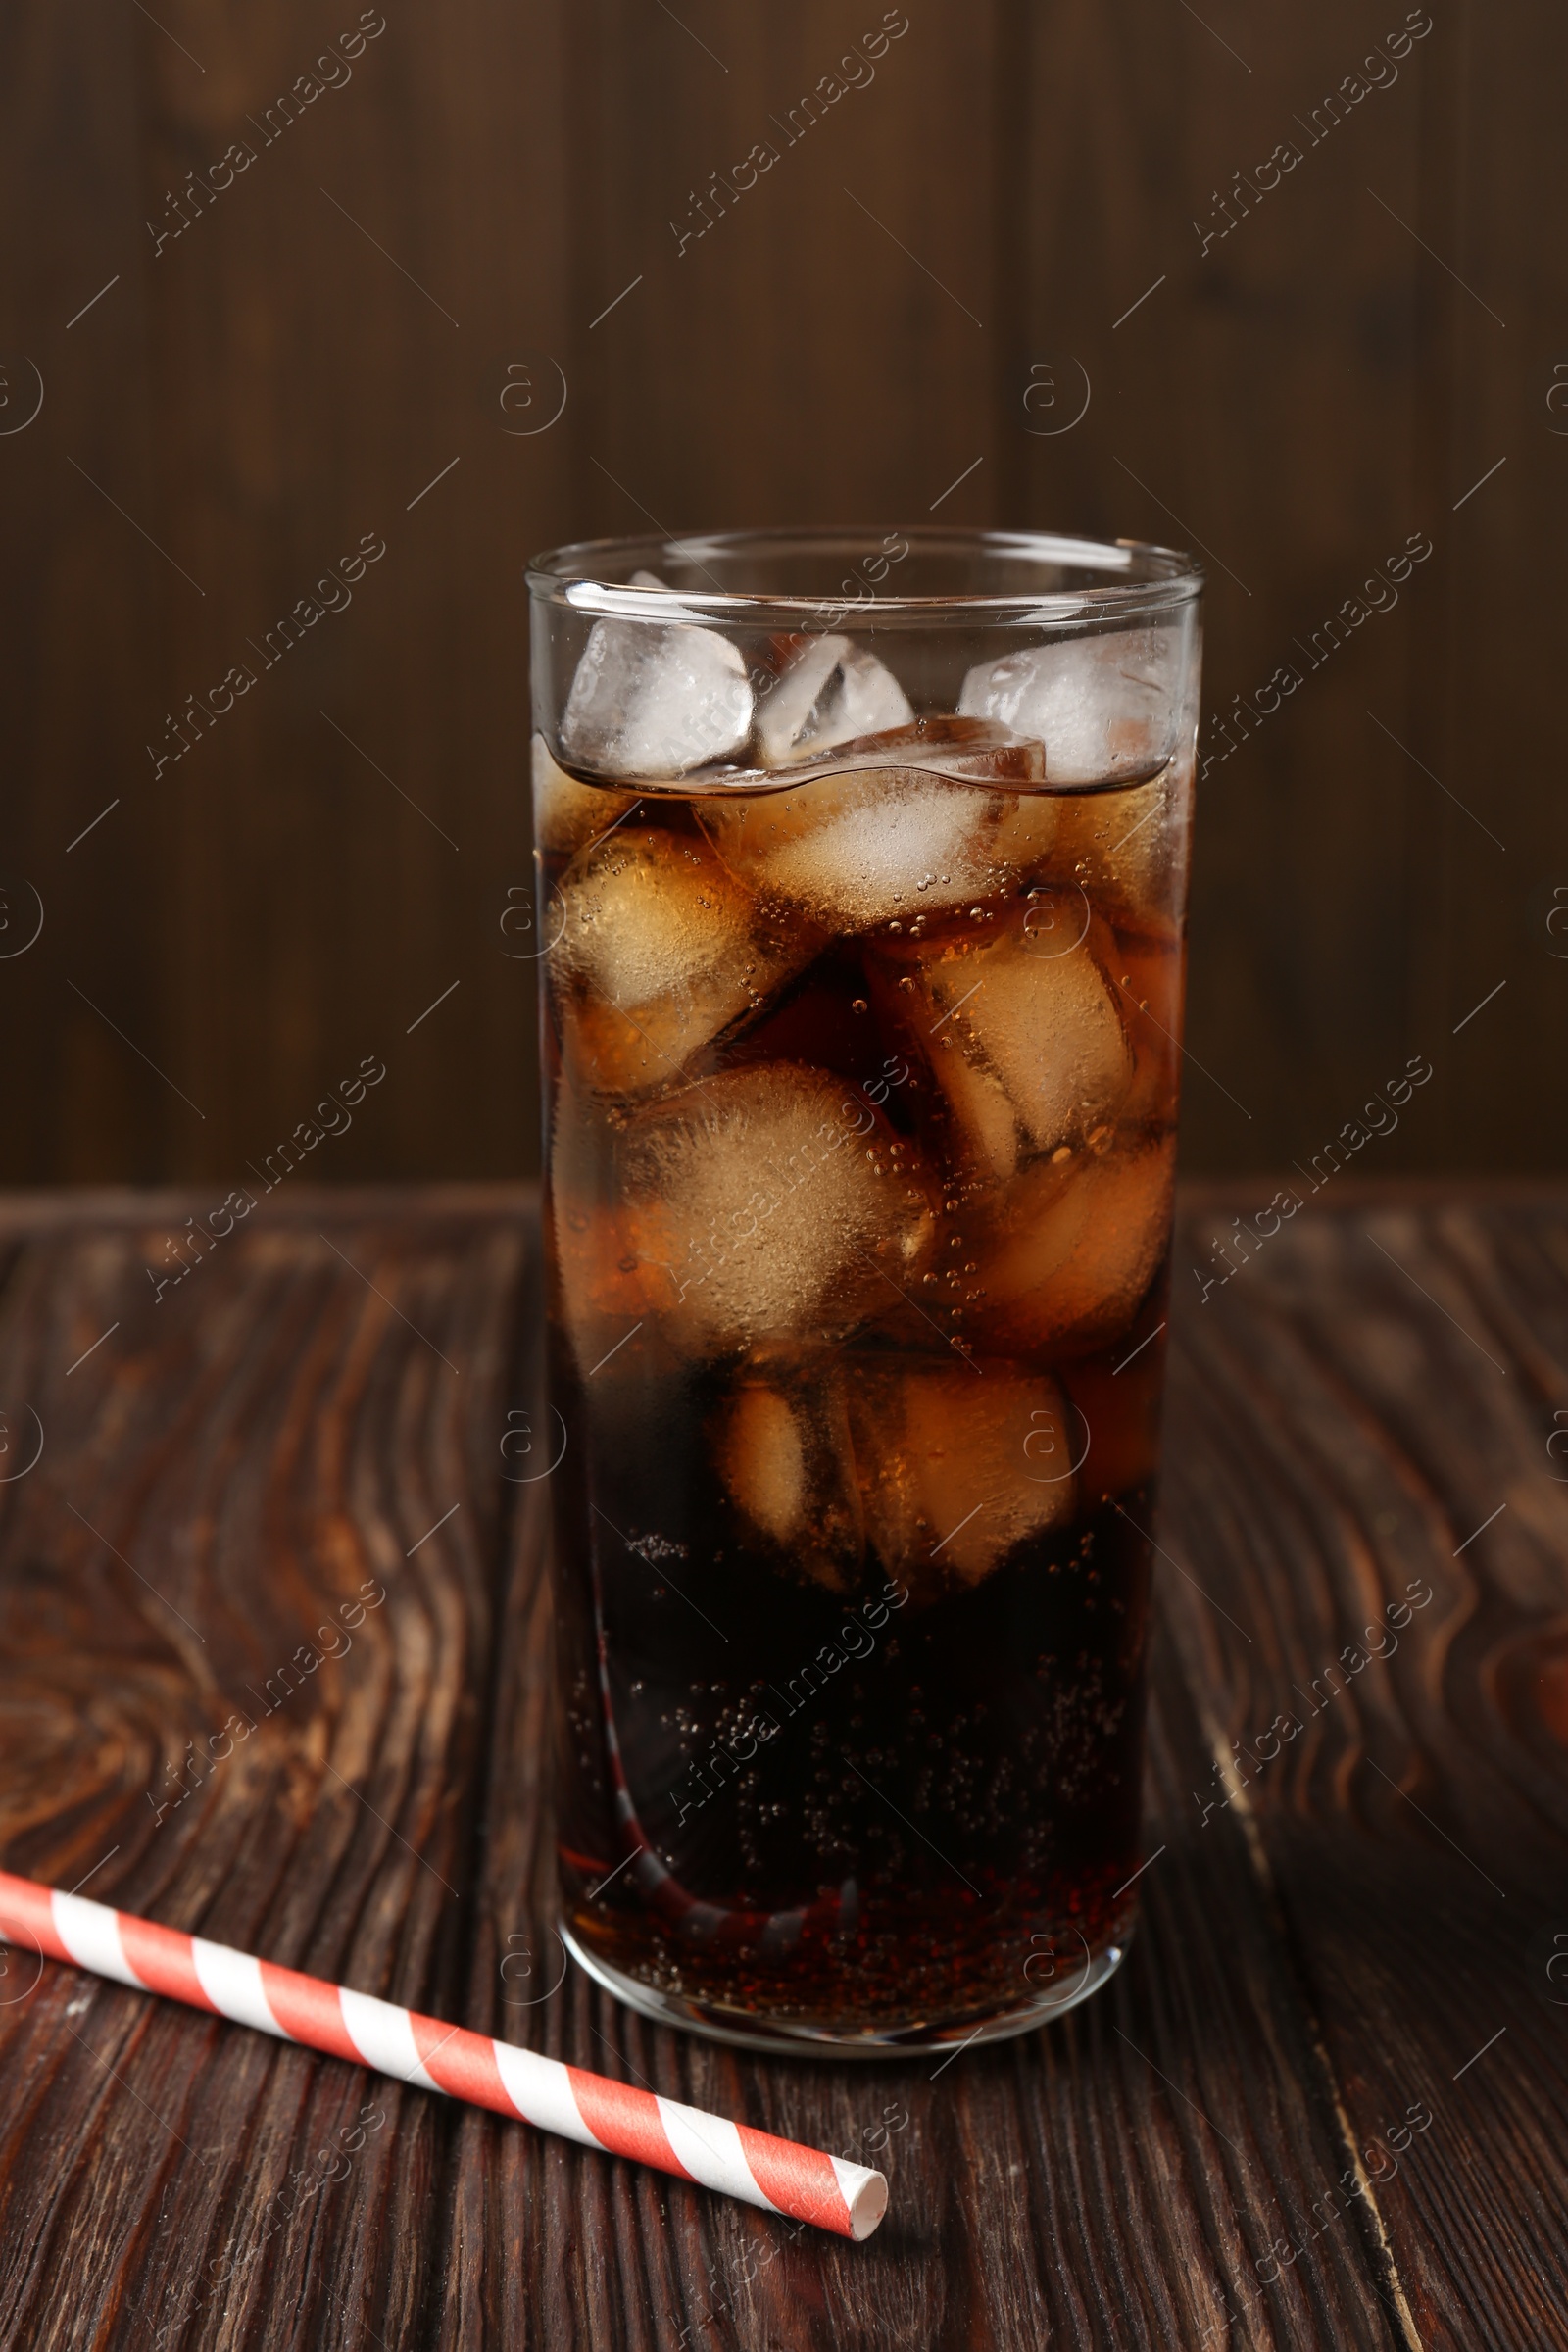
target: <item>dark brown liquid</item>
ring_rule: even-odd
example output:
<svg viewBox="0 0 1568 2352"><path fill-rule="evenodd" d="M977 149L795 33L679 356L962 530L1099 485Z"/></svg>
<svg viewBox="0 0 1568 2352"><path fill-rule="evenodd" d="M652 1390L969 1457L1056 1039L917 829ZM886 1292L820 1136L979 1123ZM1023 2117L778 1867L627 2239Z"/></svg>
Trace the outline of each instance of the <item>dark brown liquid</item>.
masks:
<svg viewBox="0 0 1568 2352"><path fill-rule="evenodd" d="M552 1386L568 1441L554 1482L561 1690L557 1802L568 1921L584 1946L649 1986L804 2025L886 2030L965 2019L1066 1991L1130 1924L1138 1851L1143 1683L1181 991L1180 860L1186 798L1170 778L1112 794L979 795L999 823L980 888L935 878L936 906L834 926L783 823L738 839L679 796L604 796L612 837L546 855L546 1045L551 1076ZM661 924L684 972L752 908L756 944L665 991L657 982Z"/></svg>

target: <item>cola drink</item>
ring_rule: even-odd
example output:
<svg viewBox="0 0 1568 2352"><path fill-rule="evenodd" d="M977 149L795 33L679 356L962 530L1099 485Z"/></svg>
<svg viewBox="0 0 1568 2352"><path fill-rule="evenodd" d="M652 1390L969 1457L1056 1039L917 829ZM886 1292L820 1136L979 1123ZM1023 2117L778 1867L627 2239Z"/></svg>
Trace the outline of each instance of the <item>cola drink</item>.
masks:
<svg viewBox="0 0 1568 2352"><path fill-rule="evenodd" d="M564 1934L581 1961L648 2011L750 2042L881 2049L1014 2031L1102 1983L1125 1946L1136 1906L1144 1682L1177 1103L1196 684L1195 574L1184 566L1170 619L1045 639L948 648L936 709L928 651L897 666L897 634L776 626L747 638L666 617L662 580L623 600L544 687L534 754L545 1078L550 1385L565 1446L552 1480L558 1657L557 1799Z"/></svg>

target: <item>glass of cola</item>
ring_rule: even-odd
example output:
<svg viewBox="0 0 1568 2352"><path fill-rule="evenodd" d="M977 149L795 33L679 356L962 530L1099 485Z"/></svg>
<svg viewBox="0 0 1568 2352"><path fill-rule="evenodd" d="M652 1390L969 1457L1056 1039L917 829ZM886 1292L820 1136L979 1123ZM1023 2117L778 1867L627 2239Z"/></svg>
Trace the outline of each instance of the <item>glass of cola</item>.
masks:
<svg viewBox="0 0 1568 2352"><path fill-rule="evenodd" d="M564 1935L584 1968L638 2009L755 2046L871 2053L1015 2034L1098 1988L1125 1950L1136 1909L1144 1683L1175 1147L1202 577L1190 557L1145 544L928 528L747 532L574 545L530 569L551 1395L564 1448L555 1472L556 1768Z"/></svg>

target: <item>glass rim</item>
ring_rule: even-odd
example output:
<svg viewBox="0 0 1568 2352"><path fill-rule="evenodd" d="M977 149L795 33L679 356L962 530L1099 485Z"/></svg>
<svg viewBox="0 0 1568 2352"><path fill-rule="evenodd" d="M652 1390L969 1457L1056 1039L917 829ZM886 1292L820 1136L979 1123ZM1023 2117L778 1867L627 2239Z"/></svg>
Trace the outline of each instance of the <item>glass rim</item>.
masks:
<svg viewBox="0 0 1568 2352"><path fill-rule="evenodd" d="M1102 540L1061 533L927 524L907 526L783 525L674 534L659 532L570 542L536 555L526 566L527 585L534 600L599 616L670 622L690 617L765 627L786 619L832 614L837 628L856 613L882 626L902 618L914 622L948 615L1061 623L1075 617L1102 619L1174 610L1197 600L1206 583L1202 565L1188 552L1127 538ZM926 595L887 594L860 569L900 539L913 552L1101 568L1127 575L1102 584L1049 590L956 591ZM858 567L840 584L842 593L815 594L633 585L601 576L612 569L654 568L661 558L704 567L703 557L765 551L840 556Z"/></svg>

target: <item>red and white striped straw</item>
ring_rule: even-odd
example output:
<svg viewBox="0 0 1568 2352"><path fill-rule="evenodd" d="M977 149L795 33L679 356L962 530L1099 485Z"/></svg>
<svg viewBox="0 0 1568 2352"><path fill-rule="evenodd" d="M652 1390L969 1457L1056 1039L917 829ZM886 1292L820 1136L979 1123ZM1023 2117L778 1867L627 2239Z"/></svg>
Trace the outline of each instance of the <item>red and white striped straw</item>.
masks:
<svg viewBox="0 0 1568 2352"><path fill-rule="evenodd" d="M443 2092L603 2151L631 2158L772 2212L861 2241L875 2230L887 2209L888 2187L880 2173L660 2096L115 1909L0 1872L0 1939L140 1990L153 1992L433 2091Z"/></svg>

